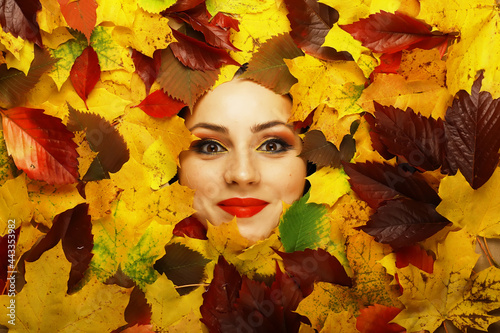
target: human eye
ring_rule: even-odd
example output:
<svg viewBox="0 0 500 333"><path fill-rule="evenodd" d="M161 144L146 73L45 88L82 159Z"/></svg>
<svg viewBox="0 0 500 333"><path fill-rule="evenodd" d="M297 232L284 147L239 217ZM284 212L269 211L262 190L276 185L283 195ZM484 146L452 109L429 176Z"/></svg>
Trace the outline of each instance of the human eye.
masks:
<svg viewBox="0 0 500 333"><path fill-rule="evenodd" d="M284 140L279 138L271 138L262 143L256 150L271 153L278 153L287 151L291 149L293 145L291 145Z"/></svg>
<svg viewBox="0 0 500 333"><path fill-rule="evenodd" d="M217 141L210 139L203 139L196 142L194 142L190 149L198 153L203 154L212 155L222 153L227 151L227 150L222 144Z"/></svg>

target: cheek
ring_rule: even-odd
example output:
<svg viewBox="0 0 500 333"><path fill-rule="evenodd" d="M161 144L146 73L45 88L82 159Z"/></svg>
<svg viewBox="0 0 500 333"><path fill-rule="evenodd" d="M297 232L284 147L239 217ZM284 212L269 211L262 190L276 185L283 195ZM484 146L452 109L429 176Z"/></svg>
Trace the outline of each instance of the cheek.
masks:
<svg viewBox="0 0 500 333"><path fill-rule="evenodd" d="M302 159L294 157L284 164L282 168L273 168L273 172L269 175L269 179L273 182L272 186L276 189L280 200L290 204L302 196L305 184L306 170L306 165Z"/></svg>
<svg viewBox="0 0 500 333"><path fill-rule="evenodd" d="M191 155L191 152L185 152L188 154L181 154L180 159L179 180L180 184L195 190L195 200L204 200L216 197L220 191L220 186L218 180L220 177L218 170L221 168L216 163L212 163L202 160Z"/></svg>

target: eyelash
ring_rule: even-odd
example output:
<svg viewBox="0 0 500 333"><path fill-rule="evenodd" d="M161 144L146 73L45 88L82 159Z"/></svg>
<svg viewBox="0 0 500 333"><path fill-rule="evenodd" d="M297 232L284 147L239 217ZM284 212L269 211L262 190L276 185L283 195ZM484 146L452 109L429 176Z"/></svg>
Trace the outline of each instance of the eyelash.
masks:
<svg viewBox="0 0 500 333"><path fill-rule="evenodd" d="M211 155L219 154L227 151L227 149L219 142L215 140L211 139L201 139L192 145L191 149L198 153L202 154ZM288 143L284 140L279 138L272 138L263 142L256 150L258 151L262 151L267 153L274 154L285 152L291 149L292 145ZM272 143L277 144L278 148L274 151L265 150L261 149L266 145ZM215 145L219 151L211 152L207 150L210 145Z"/></svg>

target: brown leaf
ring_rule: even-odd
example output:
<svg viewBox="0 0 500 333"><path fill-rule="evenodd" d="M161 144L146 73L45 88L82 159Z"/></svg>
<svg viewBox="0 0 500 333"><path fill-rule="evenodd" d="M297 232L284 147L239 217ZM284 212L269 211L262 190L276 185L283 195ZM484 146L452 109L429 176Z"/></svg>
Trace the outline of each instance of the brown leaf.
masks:
<svg viewBox="0 0 500 333"><path fill-rule="evenodd" d="M322 132L318 130L312 130L307 132L304 138L304 142L300 156L307 159L309 161L316 164L318 168L326 166L339 167L340 165L340 153L336 146L332 143L326 140L326 138Z"/></svg>
<svg viewBox="0 0 500 333"><path fill-rule="evenodd" d="M150 89L157 77L160 69L161 63L161 54L158 50L153 53L153 59L133 49L131 57L134 63L135 68L135 72L139 75L145 84L146 88L146 93L149 93Z"/></svg>
<svg viewBox="0 0 500 333"><path fill-rule="evenodd" d="M5 32L10 32L15 37L20 37L24 39L35 43L42 48L42 41L38 23L37 22L37 12L41 10L42 6L39 0L2 0L0 3L0 25Z"/></svg>

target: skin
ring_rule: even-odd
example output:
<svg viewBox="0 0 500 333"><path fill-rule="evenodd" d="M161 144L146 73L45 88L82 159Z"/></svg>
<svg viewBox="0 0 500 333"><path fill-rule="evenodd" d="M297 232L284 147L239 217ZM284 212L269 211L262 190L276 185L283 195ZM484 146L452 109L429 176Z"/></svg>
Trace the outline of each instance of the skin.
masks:
<svg viewBox="0 0 500 333"><path fill-rule="evenodd" d="M238 217L237 222L240 233L246 238L253 242L266 238L277 225L282 211L282 202L290 204L301 197L305 185L306 163L299 156L302 146L301 140L287 122L291 113L291 101L286 97L276 94L270 90L251 81L237 79L221 85L209 92L197 103L192 114L186 118L186 125L199 140L194 142L189 151L181 152L179 176L180 183L196 190L193 205L196 211L195 216L206 225L207 221L215 225L231 221L235 217L217 205L222 201L233 198L252 198L262 200L267 203L263 209L249 217Z"/></svg>

